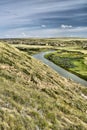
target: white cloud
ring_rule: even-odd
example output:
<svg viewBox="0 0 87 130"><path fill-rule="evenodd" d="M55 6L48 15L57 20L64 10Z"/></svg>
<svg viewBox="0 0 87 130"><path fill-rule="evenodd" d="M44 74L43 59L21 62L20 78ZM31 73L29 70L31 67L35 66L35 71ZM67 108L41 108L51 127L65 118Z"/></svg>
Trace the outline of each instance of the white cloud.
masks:
<svg viewBox="0 0 87 130"><path fill-rule="evenodd" d="M10 35L6 34L5 36L6 38L10 37Z"/></svg>
<svg viewBox="0 0 87 130"><path fill-rule="evenodd" d="M72 25L66 25L62 24L61 27L63 29L68 29L72 28Z"/></svg>
<svg viewBox="0 0 87 130"><path fill-rule="evenodd" d="M42 28L46 28L46 25L41 25Z"/></svg>
<svg viewBox="0 0 87 130"><path fill-rule="evenodd" d="M28 36L23 32L22 35L24 37Z"/></svg>
<svg viewBox="0 0 87 130"><path fill-rule="evenodd" d="M4 31L1 35L0 33L0 37L4 36L5 38L7 33L8 34L7 37L18 37L23 38L27 37L25 38L30 37L72 37L70 36L75 37L87 37L86 33L87 35L87 27L71 27L73 28L68 29L70 28L63 29L59 28L48 28L50 29L45 28L41 29L42 28L38 28L35 30L27 30L29 29L25 30L25 28L18 29L14 29L10 30L8 32L7 31L5 35Z"/></svg>

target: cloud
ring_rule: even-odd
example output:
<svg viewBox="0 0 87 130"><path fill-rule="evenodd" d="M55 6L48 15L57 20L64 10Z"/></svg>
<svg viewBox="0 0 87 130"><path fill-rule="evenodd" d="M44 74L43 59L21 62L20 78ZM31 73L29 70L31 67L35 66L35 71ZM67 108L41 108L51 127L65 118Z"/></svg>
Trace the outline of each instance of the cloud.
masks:
<svg viewBox="0 0 87 130"><path fill-rule="evenodd" d="M11 38L15 37L15 38L19 37L22 38L20 37L24 38L27 37L25 38L30 37L47 37L45 38L52 37L72 37L70 36L75 37L87 37L86 33L87 35L87 27L74 27L70 29L67 29L55 28L56 29L52 28L54 29L50 28L49 29L45 28L41 29L41 28L34 30L27 30L29 29L25 30L25 28L15 29L10 30L6 33L8 34L7 36L5 32L0 35L0 37L4 36L2 37L8 37L8 39L10 35Z"/></svg>
<svg viewBox="0 0 87 130"><path fill-rule="evenodd" d="M68 29L72 28L72 25L66 25L62 24L61 27L63 29Z"/></svg>
<svg viewBox="0 0 87 130"><path fill-rule="evenodd" d="M24 32L20 34L24 37L28 36L24 33Z"/></svg>
<svg viewBox="0 0 87 130"><path fill-rule="evenodd" d="M13 33L9 35L15 36L15 37L20 35L22 37L27 36L30 34L35 36L34 30L37 34L38 33L38 36L43 36L46 35L42 32L49 30L47 35L56 36L56 34L54 30L61 32L62 29L62 34L63 36L66 30L67 36L69 34L67 31L72 31L79 26L80 27L87 27L87 0L78 0L80 1L72 0L61 0L31 0L33 1L27 0L2 0L4 1L0 1L0 32L1 36L0 37L4 37L6 33L7 35L11 32ZM18 35L13 31L17 30ZM54 34L50 32L53 30ZM36 32L37 29L38 32ZM80 34L81 36L81 31ZM64 29L64 33L63 31ZM59 36L59 33L58 34Z"/></svg>
<svg viewBox="0 0 87 130"><path fill-rule="evenodd" d="M41 25L42 28L46 28L46 25Z"/></svg>

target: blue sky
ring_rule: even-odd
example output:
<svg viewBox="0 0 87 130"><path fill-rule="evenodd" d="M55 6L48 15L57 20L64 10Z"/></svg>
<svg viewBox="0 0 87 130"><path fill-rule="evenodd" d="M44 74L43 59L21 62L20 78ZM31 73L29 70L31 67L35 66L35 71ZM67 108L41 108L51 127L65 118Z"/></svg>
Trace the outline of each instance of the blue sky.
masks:
<svg viewBox="0 0 87 130"><path fill-rule="evenodd" d="M87 37L87 0L1 0L0 3L0 38L19 37Z"/></svg>

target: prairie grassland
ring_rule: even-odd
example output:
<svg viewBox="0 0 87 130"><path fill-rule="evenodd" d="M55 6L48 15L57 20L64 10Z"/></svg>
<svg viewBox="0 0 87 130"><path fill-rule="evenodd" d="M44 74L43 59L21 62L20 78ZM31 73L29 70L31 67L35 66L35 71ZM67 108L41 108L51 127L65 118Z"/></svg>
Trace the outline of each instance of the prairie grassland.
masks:
<svg viewBox="0 0 87 130"><path fill-rule="evenodd" d="M0 130L40 130L73 130L87 130L87 88L83 86L79 85L60 76L57 73L47 66L39 61L36 60L27 54L27 53L20 51L16 48L6 43L0 43Z"/></svg>

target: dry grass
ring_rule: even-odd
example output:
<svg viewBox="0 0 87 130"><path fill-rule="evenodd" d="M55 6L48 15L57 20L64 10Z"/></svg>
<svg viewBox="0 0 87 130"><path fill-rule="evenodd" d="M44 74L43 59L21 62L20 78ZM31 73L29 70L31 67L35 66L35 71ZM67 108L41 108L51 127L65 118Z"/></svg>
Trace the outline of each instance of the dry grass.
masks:
<svg viewBox="0 0 87 130"><path fill-rule="evenodd" d="M17 49L7 44L1 43L0 44L0 129L3 130L56 130L87 130L87 99L85 98L87 95L87 88L86 88L66 79L65 79L61 77L55 72L50 68L38 61L34 59L30 56L25 53L21 52Z"/></svg>

